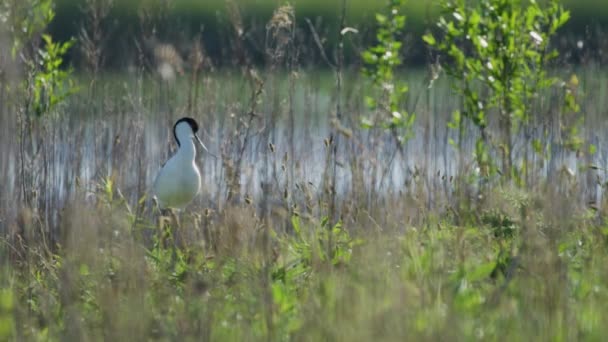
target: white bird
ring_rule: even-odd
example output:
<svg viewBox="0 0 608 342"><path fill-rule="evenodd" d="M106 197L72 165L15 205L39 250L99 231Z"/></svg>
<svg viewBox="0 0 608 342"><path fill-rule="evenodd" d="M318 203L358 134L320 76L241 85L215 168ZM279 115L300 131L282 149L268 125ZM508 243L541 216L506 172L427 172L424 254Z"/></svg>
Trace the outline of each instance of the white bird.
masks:
<svg viewBox="0 0 608 342"><path fill-rule="evenodd" d="M170 208L181 209L185 207L193 200L200 190L201 184L201 178L199 170L195 162L196 152L194 141L195 139L206 152L208 150L196 134L199 128L198 124L193 118L185 117L178 120L173 127L173 131L175 139L179 147L176 153L163 165L156 178L153 187L153 193L156 198L161 209L166 209Z"/></svg>

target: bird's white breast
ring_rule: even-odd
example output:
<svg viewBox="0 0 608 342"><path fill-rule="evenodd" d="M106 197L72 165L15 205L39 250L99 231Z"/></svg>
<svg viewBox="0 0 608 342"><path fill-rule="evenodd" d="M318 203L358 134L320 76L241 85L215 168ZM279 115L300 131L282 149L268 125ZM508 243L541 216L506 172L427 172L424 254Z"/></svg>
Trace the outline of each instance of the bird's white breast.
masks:
<svg viewBox="0 0 608 342"><path fill-rule="evenodd" d="M154 188L154 193L158 199L160 207L182 208L189 204L198 193L201 185L200 173L194 161L190 160L184 160L178 153L167 162L161 170L156 180Z"/></svg>

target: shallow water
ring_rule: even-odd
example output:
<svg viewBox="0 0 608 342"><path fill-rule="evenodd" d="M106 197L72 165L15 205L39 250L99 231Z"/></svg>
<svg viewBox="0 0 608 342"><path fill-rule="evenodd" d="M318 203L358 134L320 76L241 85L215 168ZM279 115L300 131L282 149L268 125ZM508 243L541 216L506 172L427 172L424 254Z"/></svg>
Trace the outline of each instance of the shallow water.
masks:
<svg viewBox="0 0 608 342"><path fill-rule="evenodd" d="M240 193L257 199L264 195L263 188L270 190L265 194L279 199L287 188L292 202L303 196L304 189L318 195L323 192L328 153L325 142L332 133L331 119L336 113L337 94L333 77L327 74L301 72L291 79L283 75L266 74L263 92L255 109L256 116L250 121L251 100L249 83L239 74L209 74L204 77L196 96L189 98L191 87L185 79L166 84L148 76L134 74L109 76L97 81L93 87L85 86L55 113L39 121L33 135L34 144L24 161L33 178L28 182L38 189L35 197L46 209L47 214L52 218L68 199L73 198L78 187L92 191L103 178L113 175L117 186L131 203L136 203L152 183L160 166L174 148L171 129L173 122L183 115L193 116L201 123L202 130L199 134L213 155L200 152L198 161L203 177L203 195L196 200L199 206L219 207L227 198L227 177L241 162ZM430 207L452 189L449 178L463 171L474 175L473 150L478 135L474 127L468 127L459 152L449 141L458 141L458 132L445 127L452 113L459 106L444 78L440 79L428 91L423 72L417 71L404 75L411 89L406 108L417 114L414 136L405 146L404 154L400 154L390 135L359 128L360 117L369 114L363 103L365 83L357 73L346 76L342 93L342 125L353 130L352 137L338 135L336 192L348 197L356 184L353 179L353 170L360 170L366 191L389 195L426 191ZM530 160L536 165L532 182L554 181L569 170L574 174L569 182L579 182L582 201L601 199L602 192L595 179L605 179L603 171L589 171L585 166L590 163L608 168L607 119L608 73L591 67L578 72L583 96L581 136L597 148L596 154L584 157L561 148L558 124L550 114L539 115L528 136L521 134L514 136L514 161L521 161L527 152ZM0 187L1 213L14 213L24 192L21 186L18 119L4 108L0 156L3 183ZM528 147L532 137L542 138L551 148L551 157L541 164ZM545 112L555 100L547 95ZM544 126L548 136L539 136ZM247 145L241 148L246 135Z"/></svg>

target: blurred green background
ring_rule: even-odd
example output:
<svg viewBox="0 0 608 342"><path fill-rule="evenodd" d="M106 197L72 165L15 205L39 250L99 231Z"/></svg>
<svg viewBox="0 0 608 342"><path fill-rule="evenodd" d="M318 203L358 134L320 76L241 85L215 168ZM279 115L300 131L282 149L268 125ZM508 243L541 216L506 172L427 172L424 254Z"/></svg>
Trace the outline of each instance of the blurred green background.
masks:
<svg viewBox="0 0 608 342"><path fill-rule="evenodd" d="M226 50L231 25L225 0L114 0L110 14L104 22L105 29L109 34L108 39L115 50L108 57L110 65L123 62L127 52L133 48L133 37L141 37L145 30L142 25L141 16L144 10L155 15L156 22L151 23L160 39L174 42L179 39L190 39L201 31L205 48L211 57L222 60L222 50ZM264 27L276 8L287 3L294 5L296 10L296 18L300 32L305 37L311 33L304 19L309 19L314 22L328 49L335 45L337 27L341 10L342 0L303 0L290 2L274 0L236 0L241 13L244 29L259 38L264 38ZM560 33L561 37L567 38L569 46L563 49L573 48L578 40L585 40L585 46L600 52L606 42L601 42L608 27L608 0L563 0L564 5L571 11L571 19ZM437 0L427 1L412 1L406 5L407 24L406 29L411 33L409 62L425 62L425 49L419 37L426 30L432 28L439 12ZM86 18L83 13L85 6L85 0L56 0L56 17L50 28L52 36L63 40L77 36ZM361 32L360 43L364 45L372 42L373 15L387 3L383 0L347 0L347 26L355 27ZM252 55L258 54L258 58L262 58L259 52L253 51ZM561 44L566 44L563 38Z"/></svg>
<svg viewBox="0 0 608 342"><path fill-rule="evenodd" d="M339 12L342 2L341 0L311 0L289 1L265 0L241 0L236 2L243 10L252 15L269 16L276 7L288 3L294 5L301 16L323 16L329 18L335 18ZM194 16L204 19L215 16L215 11L224 11L226 0L172 0L168 2L178 15ZM572 10L573 18L579 18L578 22L583 23L595 20L606 22L608 14L608 1L600 0L563 0L564 5ZM346 0L350 18L356 20L376 11L385 5L385 1L379 0ZM421 23L428 12L436 13L438 1L430 1L410 1L406 6L410 19ZM58 15L74 15L82 5L83 0L57 0ZM146 0L116 0L114 4L115 10L133 15L142 4L146 4Z"/></svg>

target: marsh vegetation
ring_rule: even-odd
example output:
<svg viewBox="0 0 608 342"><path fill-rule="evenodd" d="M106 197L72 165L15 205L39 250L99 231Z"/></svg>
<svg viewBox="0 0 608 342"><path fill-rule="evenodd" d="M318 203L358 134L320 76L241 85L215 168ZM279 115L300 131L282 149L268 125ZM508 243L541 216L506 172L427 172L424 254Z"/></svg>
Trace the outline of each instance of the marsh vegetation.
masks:
<svg viewBox="0 0 608 342"><path fill-rule="evenodd" d="M227 1L218 15L226 24L222 62L208 56L203 34L176 38L177 44L158 31L167 2L143 1L140 5L137 32L130 32L133 52L119 67L105 64L114 52L106 20L116 5L112 0L84 0L80 33L74 40L58 41L45 33L55 14L51 0L6 1L0 5L0 195L0 340L200 340L207 341L340 340L600 340L608 331L602 320L608 313L608 239L607 158L608 75L602 42L577 39L572 43L560 31L570 17L559 1L482 0L475 4L458 0L437 2L438 20L429 23L424 36L410 36L402 0L385 1L368 32L349 24L348 1L341 2L337 30L329 30L319 21L298 19L297 7L282 5L261 22L246 19L238 2ZM174 121L185 114L201 122L200 136L212 154L200 153L197 160L203 177L203 191L184 212L162 217L147 195L159 167L175 149L171 128ZM425 45L426 65L409 66L403 63L412 39Z"/></svg>

